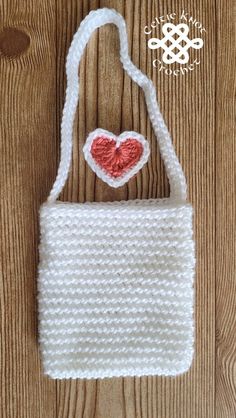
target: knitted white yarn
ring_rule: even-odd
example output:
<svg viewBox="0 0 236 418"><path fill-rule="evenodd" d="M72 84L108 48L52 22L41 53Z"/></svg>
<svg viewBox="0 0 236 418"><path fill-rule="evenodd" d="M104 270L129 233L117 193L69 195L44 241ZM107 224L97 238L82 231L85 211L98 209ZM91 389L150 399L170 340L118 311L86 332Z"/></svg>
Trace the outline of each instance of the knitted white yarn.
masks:
<svg viewBox="0 0 236 418"><path fill-rule="evenodd" d="M67 76L68 84L62 122L61 160L57 177L47 203L42 206L40 212L41 244L38 287L39 293L39 333L45 373L54 378L98 378L117 376L175 375L185 371L190 367L193 351L193 301L194 245L192 237L192 207L186 203L186 181L156 101L155 89L151 81L136 68L129 58L125 25L123 18L115 10L102 9L92 12L85 18L74 37L67 59ZM77 68L83 51L93 30L106 23L115 23L119 30L121 46L121 60L126 71L144 90L148 110L166 168L171 190L170 198L108 203L63 203L56 200L65 183L71 162L73 121L78 100L78 81Z"/></svg>
<svg viewBox="0 0 236 418"><path fill-rule="evenodd" d="M112 9L103 8L89 13L86 18L82 21L78 30L74 36L68 53L66 65L67 83L66 97L63 112L61 128L61 159L56 180L48 198L48 202L54 202L58 197L67 179L71 162L72 150L72 142L73 124L77 105L79 98L79 88L78 67L85 48L93 31L99 27L106 24L111 23L115 24L119 30L120 44L120 59L129 76L143 89L150 119L158 141L159 147L165 166L170 185L170 196L175 198L186 199L186 181L181 167L174 151L170 135L164 121L157 102L155 88L151 80L138 69L131 61L128 52L127 35L125 21L121 15Z"/></svg>

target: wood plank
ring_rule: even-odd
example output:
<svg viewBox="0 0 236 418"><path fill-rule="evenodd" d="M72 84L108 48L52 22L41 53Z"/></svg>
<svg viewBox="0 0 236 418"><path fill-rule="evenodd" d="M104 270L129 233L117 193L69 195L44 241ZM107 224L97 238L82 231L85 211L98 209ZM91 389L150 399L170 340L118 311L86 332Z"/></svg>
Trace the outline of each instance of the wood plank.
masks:
<svg viewBox="0 0 236 418"><path fill-rule="evenodd" d="M214 417L214 373L215 351L214 339L215 285L214 233L215 217L214 173L215 71L215 23L211 13L212 1L198 3L191 1L187 7L208 28L207 42L201 54L201 67L196 72L177 79L160 73L152 67L152 54L148 50L142 28L156 16L160 16L170 11L181 11L178 2L166 2L158 6L156 2L131 1L126 3L111 0L100 2L99 6L115 7L125 18L127 23L132 59L156 83L160 105L174 138L174 143L188 179L190 199L193 203L195 210L195 229L197 258L196 297L196 354L193 366L190 372L176 378L148 377L140 378L108 379L93 381L57 382L57 396L60 400L59 417L91 416L112 418L125 417ZM81 97L75 129L75 143L72 172L62 199L75 201L96 200L113 200L164 196L168 195L168 185L154 135L151 130L142 93L134 83L123 73L118 56L119 41L115 27L106 26L93 35L90 41L80 67L81 87ZM125 129L135 129L151 140L152 154L148 167L127 185L117 190L112 190L96 178L84 162L81 151L87 133L99 126L117 133ZM63 81L65 55L72 35L89 9L98 8L98 3L83 1L76 10L72 9L61 0L58 6L58 47L61 52L58 57L58 78ZM60 82L59 104L61 109L64 99L64 84ZM71 400L78 398L75 403Z"/></svg>
<svg viewBox="0 0 236 418"><path fill-rule="evenodd" d="M52 181L55 167L55 97L56 92L55 75L56 71L55 48L55 5L53 1L8 1L0 0L0 66L1 88L0 92L1 110L0 138L1 144L1 161L0 168L1 190L1 273L0 295L1 313L1 338L0 353L1 375L1 417L38 418L56 416L56 384L42 375L38 351L37 333L36 278L38 235L38 205L45 200L48 188Z"/></svg>
<svg viewBox="0 0 236 418"><path fill-rule="evenodd" d="M234 4L231 0L226 7L222 0L217 0L217 64L216 117L217 124L216 149L216 257L217 261L216 268L216 366L216 418L231 418L236 416L236 319L235 315L236 309L236 238L235 231L236 209L235 201L236 181L235 112L235 38L234 31L235 27L232 12Z"/></svg>

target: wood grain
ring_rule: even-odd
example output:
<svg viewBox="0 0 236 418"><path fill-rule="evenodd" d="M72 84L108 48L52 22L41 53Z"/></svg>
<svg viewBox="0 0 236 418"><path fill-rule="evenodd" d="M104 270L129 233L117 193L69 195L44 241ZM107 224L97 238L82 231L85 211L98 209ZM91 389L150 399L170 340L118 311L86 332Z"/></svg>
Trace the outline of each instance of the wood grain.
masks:
<svg viewBox="0 0 236 418"><path fill-rule="evenodd" d="M228 7L224 8L224 3L219 0L218 5L217 35L218 53L217 58L216 123L216 238L216 347L216 418L230 418L236 416L236 340L235 336L236 324L235 314L236 310L236 237L235 231L236 211L235 205L236 177L235 114L235 65L235 44L234 23L232 18L233 2L229 2Z"/></svg>
<svg viewBox="0 0 236 418"><path fill-rule="evenodd" d="M53 2L47 1L32 2L11 0L7 2L0 0L1 20L1 31L12 27L25 34L30 38L29 46L19 41L17 32L11 38L4 49L1 41L0 71L1 77L0 99L1 103L1 162L0 166L1 192L1 286L0 294L1 310L1 347L0 351L1 377L1 400L0 405L2 417L29 417L56 416L56 384L44 377L41 372L37 342L36 283L37 248L38 244L38 206L45 198L52 179L51 171L56 168L55 158L56 136L55 102L56 92L55 74L56 68L55 37L55 6ZM17 51L14 45L19 42Z"/></svg>
<svg viewBox="0 0 236 418"><path fill-rule="evenodd" d="M1 270L0 293L1 332L0 349L1 381L1 418L221 418L235 418L236 412L235 268L235 143L233 138L234 96L234 53L232 3L226 7L223 0L189 0L186 5L180 0L154 1L131 0L127 2L118 0L67 1L63 0L0 0L0 37L1 121L0 130L1 152L0 176L1 182ZM116 8L126 19L132 59L155 83L161 109L173 137L174 145L187 177L190 200L193 204L197 260L195 294L196 341L194 362L189 372L176 378L152 377L96 380L54 381L43 376L37 341L37 315L36 292L38 229L38 208L47 196L54 180L59 159L60 135L60 121L65 91L65 57L73 35L79 24L89 11L104 6ZM61 199L73 201L100 201L168 196L169 188L162 162L147 114L142 92L123 72L118 56L119 44L117 30L112 26L105 26L95 33L90 40L79 70L81 81L80 99L74 131L73 163L69 179ZM137 177L121 188L113 190L96 178L84 161L81 150L87 133L99 126L117 133L123 130L136 129L150 140L152 155L147 165ZM203 23L207 30L204 47L201 51L201 65L194 71L182 77L167 76L152 66L152 60L158 54L147 49L144 26L151 23L155 17L172 12L180 13L184 9Z"/></svg>

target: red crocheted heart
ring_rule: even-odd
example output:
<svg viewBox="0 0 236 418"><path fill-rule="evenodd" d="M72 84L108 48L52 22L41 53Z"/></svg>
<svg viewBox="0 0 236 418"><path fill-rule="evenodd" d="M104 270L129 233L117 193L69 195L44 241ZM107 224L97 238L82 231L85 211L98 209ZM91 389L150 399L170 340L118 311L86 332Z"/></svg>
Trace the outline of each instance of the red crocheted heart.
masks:
<svg viewBox="0 0 236 418"><path fill-rule="evenodd" d="M143 145L139 141L134 138L128 138L123 142L120 143L115 141L114 139L100 136L93 140L91 148L91 154L96 163L110 175L114 178L118 178L137 164L141 157L143 153Z"/></svg>

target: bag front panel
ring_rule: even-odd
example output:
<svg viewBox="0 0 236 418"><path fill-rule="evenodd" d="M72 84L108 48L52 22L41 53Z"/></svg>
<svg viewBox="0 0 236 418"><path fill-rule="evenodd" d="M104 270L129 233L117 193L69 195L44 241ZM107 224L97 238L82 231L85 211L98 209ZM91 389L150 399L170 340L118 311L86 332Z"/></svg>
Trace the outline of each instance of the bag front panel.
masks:
<svg viewBox="0 0 236 418"><path fill-rule="evenodd" d="M191 363L193 348L193 288L194 246L192 238L192 209L190 205L150 201L136 203L70 204L59 203L42 206L40 216L41 230L39 281L40 340L45 373L55 378L85 377L91 378L119 376L166 375L175 375L188 369Z"/></svg>

